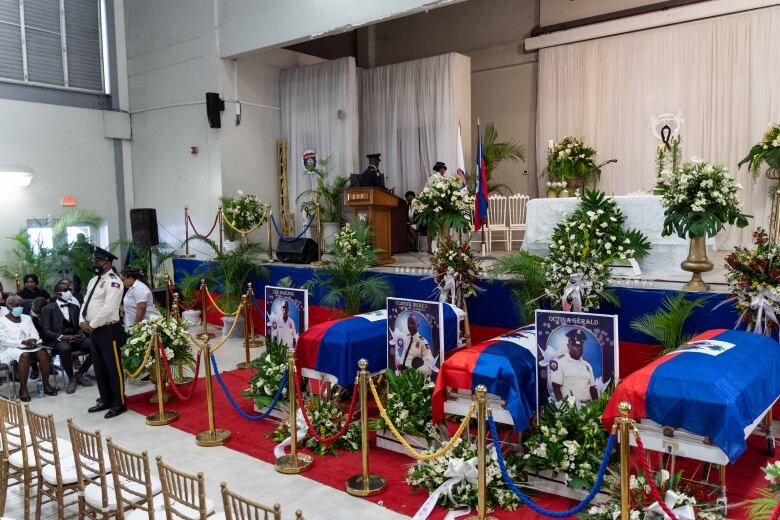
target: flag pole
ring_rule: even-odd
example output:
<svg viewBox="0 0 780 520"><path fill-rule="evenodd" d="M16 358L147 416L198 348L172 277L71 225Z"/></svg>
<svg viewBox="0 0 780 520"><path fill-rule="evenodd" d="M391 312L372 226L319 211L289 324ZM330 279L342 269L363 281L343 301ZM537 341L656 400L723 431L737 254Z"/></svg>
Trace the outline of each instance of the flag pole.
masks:
<svg viewBox="0 0 780 520"><path fill-rule="evenodd" d="M480 256L486 256L485 233L486 233L485 226L481 224L481 243ZM478 165L477 168L475 182L475 198L479 198L479 184L481 180L481 165ZM481 126L479 117L478 115L477 126L477 153L479 154L481 151ZM475 214L475 221L477 216Z"/></svg>

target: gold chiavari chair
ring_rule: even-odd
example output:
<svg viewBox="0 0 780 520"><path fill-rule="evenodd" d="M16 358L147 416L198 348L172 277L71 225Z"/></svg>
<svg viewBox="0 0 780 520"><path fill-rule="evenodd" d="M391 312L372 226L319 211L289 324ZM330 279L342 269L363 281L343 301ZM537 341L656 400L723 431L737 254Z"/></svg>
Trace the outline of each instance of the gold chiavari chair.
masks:
<svg viewBox="0 0 780 520"><path fill-rule="evenodd" d="M108 453L112 469L113 485L116 496L116 520L136 520L155 519L155 513L161 513L164 509L164 500L161 494L162 489L160 480L151 475L148 455L146 451L139 453L132 452L116 445L109 437L107 441Z"/></svg>
<svg viewBox="0 0 780 520"><path fill-rule="evenodd" d="M73 424L72 419L68 418L67 422L72 446L77 479L77 486L79 493L79 515L82 519L85 514L94 519L107 520L114 515L117 508L116 496L112 486L109 481L102 439L100 431L90 432L82 429Z"/></svg>
<svg viewBox="0 0 780 520"><path fill-rule="evenodd" d="M205 484L203 473L200 472L194 475L179 471L165 464L160 456L156 456L156 460L161 483L167 520L181 519L186 520L205 520L216 511L214 502L205 496Z"/></svg>
<svg viewBox="0 0 780 520"><path fill-rule="evenodd" d="M0 470L0 515L4 514L8 490L10 486L21 485L23 493L24 519L29 520L30 513L31 493L33 486L34 457L33 448L27 441L21 401L14 401L0 397L0 438L2 442L2 466Z"/></svg>
<svg viewBox="0 0 780 520"><path fill-rule="evenodd" d="M270 507L265 506L243 497L229 490L226 483L222 482L221 487L224 509L224 516L226 520L281 520L281 508L278 503Z"/></svg>
<svg viewBox="0 0 780 520"><path fill-rule="evenodd" d="M44 496L57 504L57 516L58 520L64 520L66 507L78 504L78 478L72 452L68 453L70 446L60 448L61 441L57 437L53 415L44 415L36 413L26 406L25 410L28 427L33 446L37 477L36 508L36 520L40 520L43 501ZM71 502L65 501L72 496L75 500ZM69 516L76 516L77 513Z"/></svg>

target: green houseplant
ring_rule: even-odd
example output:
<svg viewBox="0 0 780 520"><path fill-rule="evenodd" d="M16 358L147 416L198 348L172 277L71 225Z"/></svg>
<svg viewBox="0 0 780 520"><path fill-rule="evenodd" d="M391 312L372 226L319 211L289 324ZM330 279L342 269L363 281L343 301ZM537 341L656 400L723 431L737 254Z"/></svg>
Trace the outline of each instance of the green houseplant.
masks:
<svg viewBox="0 0 780 520"><path fill-rule="evenodd" d="M543 258L524 251L513 251L497 260L492 267L491 274L491 279L505 278L510 288L513 301L517 310L521 325L531 323L534 319L534 312L539 306L539 300L544 299L547 280Z"/></svg>
<svg viewBox="0 0 780 520"><path fill-rule="evenodd" d="M687 320L695 309L702 307L707 299L706 295L692 300L680 292L675 295L665 297L659 309L654 312L640 316L631 321L630 325L631 329L645 334L653 338L662 345L661 356L676 349L690 340L695 334L684 333L683 328Z"/></svg>
<svg viewBox="0 0 780 520"><path fill-rule="evenodd" d="M494 123L491 122L486 124L483 130L483 152L487 182L488 193L498 193L511 194L511 189L505 184L495 182L492 177L495 170L502 162L507 161L518 164L526 161L528 148L512 140L506 141L498 141L498 132ZM467 177L468 187L473 193L476 183L476 171L470 170Z"/></svg>

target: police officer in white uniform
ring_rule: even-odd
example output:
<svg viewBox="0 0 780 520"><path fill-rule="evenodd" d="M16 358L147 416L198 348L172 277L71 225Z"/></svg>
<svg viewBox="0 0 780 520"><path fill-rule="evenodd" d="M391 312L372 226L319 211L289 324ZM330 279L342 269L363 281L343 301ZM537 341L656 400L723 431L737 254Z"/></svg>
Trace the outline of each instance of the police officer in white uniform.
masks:
<svg viewBox="0 0 780 520"><path fill-rule="evenodd" d="M289 317L289 302L284 299L282 306L282 317L273 321L271 325L272 329L272 338L289 348L294 348L298 338L295 322Z"/></svg>
<svg viewBox="0 0 780 520"><path fill-rule="evenodd" d="M433 371L434 363L435 363L430 346L425 338L420 335L418 331L418 323L415 315L411 314L407 320L408 338L407 337L401 354L402 362L402 366L406 368L415 368L429 377Z"/></svg>
<svg viewBox="0 0 780 520"><path fill-rule="evenodd" d="M124 385L121 351L124 341L124 333L119 313L124 291L123 285L119 277L112 269L112 261L117 258L108 251L95 246L92 255L92 269L95 274L87 286L86 297L80 313L80 327L83 332L90 335L93 345L93 362L100 398L96 405L87 410L91 413L106 411L105 418L113 418L125 412Z"/></svg>
<svg viewBox="0 0 780 520"><path fill-rule="evenodd" d="M582 358L586 336L582 329L576 328L567 333L568 343L568 353L556 361L557 367L552 362L550 367L551 373L550 377L555 401L561 401L572 394L578 403L585 403L598 398L596 383L591 365Z"/></svg>

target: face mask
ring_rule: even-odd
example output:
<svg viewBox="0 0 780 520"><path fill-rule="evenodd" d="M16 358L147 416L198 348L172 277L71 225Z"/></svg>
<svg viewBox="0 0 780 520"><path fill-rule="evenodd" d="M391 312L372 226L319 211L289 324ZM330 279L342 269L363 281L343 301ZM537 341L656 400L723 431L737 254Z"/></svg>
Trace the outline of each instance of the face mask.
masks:
<svg viewBox="0 0 780 520"><path fill-rule="evenodd" d="M71 291L62 291L60 297L63 301L68 301L71 299L72 295Z"/></svg>
<svg viewBox="0 0 780 520"><path fill-rule="evenodd" d="M103 272L103 268L101 266L97 265L93 265L92 267L92 271L96 276L100 276Z"/></svg>
<svg viewBox="0 0 780 520"><path fill-rule="evenodd" d="M12 316L17 317L17 318L21 316L23 312L23 308L21 307L15 307L11 309L11 312Z"/></svg>

